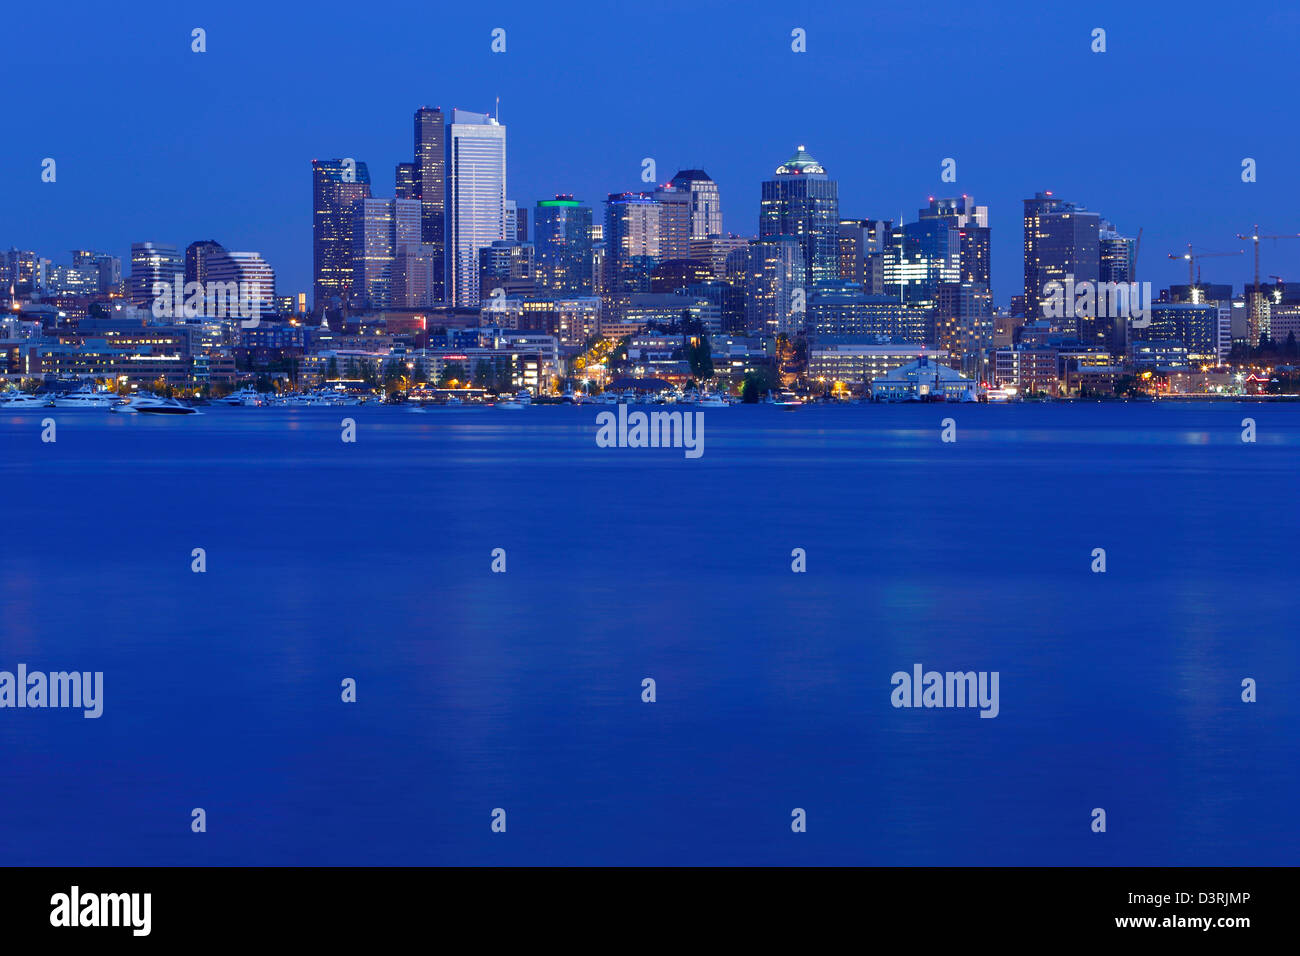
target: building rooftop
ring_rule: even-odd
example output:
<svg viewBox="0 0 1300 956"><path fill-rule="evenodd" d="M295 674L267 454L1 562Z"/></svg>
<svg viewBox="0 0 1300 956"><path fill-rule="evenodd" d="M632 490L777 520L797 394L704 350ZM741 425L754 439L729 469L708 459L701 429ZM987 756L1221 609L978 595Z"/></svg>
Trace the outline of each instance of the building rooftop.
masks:
<svg viewBox="0 0 1300 956"><path fill-rule="evenodd" d="M817 160L808 153L804 145L799 145L794 155L775 170L777 175L821 174L824 175L826 171Z"/></svg>

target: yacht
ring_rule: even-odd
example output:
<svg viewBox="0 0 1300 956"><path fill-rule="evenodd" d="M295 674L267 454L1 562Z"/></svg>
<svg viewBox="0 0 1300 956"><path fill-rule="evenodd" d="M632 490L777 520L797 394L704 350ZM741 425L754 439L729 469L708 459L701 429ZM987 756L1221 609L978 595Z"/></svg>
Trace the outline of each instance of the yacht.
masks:
<svg viewBox="0 0 1300 956"><path fill-rule="evenodd" d="M572 405L580 404L580 399L573 390L571 386L565 389L565 390L561 398L561 404Z"/></svg>
<svg viewBox="0 0 1300 956"><path fill-rule="evenodd" d="M265 404L265 398L251 386L247 386L218 400L219 404L230 406L260 406Z"/></svg>
<svg viewBox="0 0 1300 956"><path fill-rule="evenodd" d="M110 392L97 390L91 386L84 386L75 391L62 394L54 397L53 402L54 406L60 408L86 408L107 409L117 400L116 396Z"/></svg>
<svg viewBox="0 0 1300 956"><path fill-rule="evenodd" d="M195 409L175 399L151 395L137 396L133 399L132 406L137 413L146 414L187 415L198 414Z"/></svg>
<svg viewBox="0 0 1300 956"><path fill-rule="evenodd" d="M48 408L52 404L49 394L33 394L18 392L13 392L0 395L0 409Z"/></svg>
<svg viewBox="0 0 1300 956"><path fill-rule="evenodd" d="M708 395L699 399L696 403L700 408L715 408L728 407L729 403L725 398L719 395Z"/></svg>
<svg viewBox="0 0 1300 956"><path fill-rule="evenodd" d="M781 391L772 397L771 404L784 408L793 408L801 406L804 403L791 391Z"/></svg>

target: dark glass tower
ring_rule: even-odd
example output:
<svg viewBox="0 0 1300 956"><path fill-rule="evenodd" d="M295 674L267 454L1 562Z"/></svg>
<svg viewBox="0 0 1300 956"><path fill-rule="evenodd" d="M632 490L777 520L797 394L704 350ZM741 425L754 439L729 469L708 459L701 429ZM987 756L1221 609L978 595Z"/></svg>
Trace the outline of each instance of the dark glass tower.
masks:
<svg viewBox="0 0 1300 956"><path fill-rule="evenodd" d="M414 182L415 194L421 201L421 241L434 247L435 261L442 264L435 267L433 294L438 301L446 300L445 258L446 242L446 131L444 115L439 108L424 107L416 111L414 118Z"/></svg>
<svg viewBox="0 0 1300 956"><path fill-rule="evenodd" d="M829 179L825 169L800 145L795 155L777 168L773 179L763 183L759 223L759 237L795 236L802 246L804 265L802 285L810 294L815 283L839 279L839 215L837 182Z"/></svg>
<svg viewBox="0 0 1300 956"><path fill-rule="evenodd" d="M416 168L414 163L399 163L395 168L395 198L401 199L416 200L420 198L415 184L416 174Z"/></svg>
<svg viewBox="0 0 1300 956"><path fill-rule="evenodd" d="M534 241L537 267L536 272L538 285L545 289L567 295L592 295L594 291L592 280L592 209L578 201L571 195L557 195L554 199L538 201L534 216Z"/></svg>
<svg viewBox="0 0 1300 956"><path fill-rule="evenodd" d="M207 273L207 261L212 255L219 254L225 251L223 246L214 240L202 240L191 243L185 250L185 283L198 282L206 285L208 280Z"/></svg>
<svg viewBox="0 0 1300 956"><path fill-rule="evenodd" d="M327 307L334 296L346 302L352 278L352 246L353 220L352 205L356 200L370 198L370 179L367 165L363 162L346 162L342 159L312 160L313 178L313 287L314 307L318 312Z"/></svg>
<svg viewBox="0 0 1300 956"><path fill-rule="evenodd" d="M1074 204L1057 199L1049 192L1038 192L1034 198L1024 200L1024 282L1026 319L1033 321L1043 318L1042 306L1045 285L1054 281L1064 283L1067 276L1073 276L1074 283L1098 281L1100 268L1099 215ZM1062 329L1078 334L1080 330L1074 319L1063 319Z"/></svg>

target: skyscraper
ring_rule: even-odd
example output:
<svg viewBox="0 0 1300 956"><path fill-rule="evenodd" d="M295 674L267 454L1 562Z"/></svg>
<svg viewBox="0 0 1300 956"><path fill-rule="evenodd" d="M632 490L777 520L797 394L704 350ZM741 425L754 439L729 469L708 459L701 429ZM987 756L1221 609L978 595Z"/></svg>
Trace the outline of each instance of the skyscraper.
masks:
<svg viewBox="0 0 1300 956"><path fill-rule="evenodd" d="M395 198L414 200L420 200L419 192L416 182L416 165L412 163L398 163L395 168Z"/></svg>
<svg viewBox="0 0 1300 956"><path fill-rule="evenodd" d="M690 195L690 239L697 240L720 235L724 232L719 190L716 184L705 171L698 169L686 169L675 173L670 185Z"/></svg>
<svg viewBox="0 0 1300 956"><path fill-rule="evenodd" d="M445 257L446 244L446 174L447 152L444 116L439 108L422 107L414 113L414 150L413 177L414 197L421 201L421 242L433 246L439 261ZM446 299L446 263L435 267L434 292L439 302Z"/></svg>
<svg viewBox="0 0 1300 956"><path fill-rule="evenodd" d="M190 243L185 252L185 260L184 277L186 283L195 282L205 285L208 280L207 271L207 261L211 256L225 251L223 246L214 240L202 240Z"/></svg>
<svg viewBox="0 0 1300 956"><path fill-rule="evenodd" d="M767 236L748 243L745 270L745 325L751 334L793 334L807 325L806 292L803 283L807 271L802 260L804 245L802 236ZM804 310L800 310L796 290L804 293Z"/></svg>
<svg viewBox="0 0 1300 956"><path fill-rule="evenodd" d="M940 285L959 282L961 273L961 243L960 230L946 219L922 219L917 222L894 227L889 235L883 257L883 288L885 293L906 304L931 307L937 303Z"/></svg>
<svg viewBox="0 0 1300 956"><path fill-rule="evenodd" d="M557 194L554 199L538 201L534 216L534 226L537 282L542 289L569 295L592 295L594 291L592 280L592 209L567 194Z"/></svg>
<svg viewBox="0 0 1300 956"><path fill-rule="evenodd" d="M960 242L960 281L964 283L981 283L987 286L991 285L990 255L990 236L988 224L988 207L976 205L972 197L964 195L958 198L930 199L928 207L919 211L919 220L942 219L958 230Z"/></svg>
<svg viewBox="0 0 1300 956"><path fill-rule="evenodd" d="M1111 223L1102 219L1099 229L1099 282L1133 282L1135 264L1136 242L1134 238L1122 236Z"/></svg>
<svg viewBox="0 0 1300 956"><path fill-rule="evenodd" d="M104 252L88 250L73 250L72 255L74 267L94 267L98 272L97 291L101 293L121 294L121 259Z"/></svg>
<svg viewBox="0 0 1300 956"><path fill-rule="evenodd" d="M131 303L143 307L150 307L154 300L154 283L162 282L170 288L176 279L184 277L184 261L175 245L145 241L131 244L131 271L128 282L128 298Z"/></svg>
<svg viewBox="0 0 1300 956"><path fill-rule="evenodd" d="M353 262L350 301L354 308L375 310L388 308L395 304L393 300L394 269L400 247L419 243L421 224L421 204L417 200L394 199L362 199L353 204Z"/></svg>
<svg viewBox="0 0 1300 956"><path fill-rule="evenodd" d="M447 300L457 307L474 307L480 303L478 250L505 236L506 172L506 128L490 115L455 109L446 132L447 222ZM427 203L427 190L422 185L422 199Z"/></svg>
<svg viewBox="0 0 1300 956"><path fill-rule="evenodd" d="M352 232L353 228L352 203L370 196L370 177L366 163L340 159L312 161L313 177L313 289L314 309L319 312L326 308L334 297L345 300L351 286L352 268Z"/></svg>
<svg viewBox="0 0 1300 956"><path fill-rule="evenodd" d="M1024 285L1026 318L1033 322L1043 318L1042 301L1049 294L1044 291L1046 285L1054 281L1064 283L1067 275L1073 276L1074 282L1097 282L1099 277L1099 215L1074 204L1057 199L1049 192L1037 192L1034 198L1024 200ZM1076 317L1058 319L1063 332L1078 335L1079 330Z"/></svg>
<svg viewBox="0 0 1300 956"><path fill-rule="evenodd" d="M604 235L606 246L605 266L606 278L605 289L610 294L649 293L652 269L663 259L660 206L651 194L641 192L611 193L607 198Z"/></svg>
<svg viewBox="0 0 1300 956"><path fill-rule="evenodd" d="M690 192L671 184L655 188L653 197L660 206L660 261L689 259L691 251L690 245L692 228L692 197Z"/></svg>
<svg viewBox="0 0 1300 956"><path fill-rule="evenodd" d="M275 272L258 252L222 251L209 253L205 260L205 283L212 283L225 286L235 292L240 303L251 303L254 312L252 316L239 314L246 320L275 310ZM218 317L230 317L229 312L224 316L217 315L216 303L220 301L220 297L208 303L207 315ZM233 302L233 297L227 296L227 302Z"/></svg>
<svg viewBox="0 0 1300 956"><path fill-rule="evenodd" d="M838 239L839 231L838 189L836 181L830 180L825 170L801 145L793 156L777 168L773 179L763 183L759 222L759 238L788 235L798 239L802 248L804 274L800 283L810 294L816 282L833 280L839 277Z"/></svg>

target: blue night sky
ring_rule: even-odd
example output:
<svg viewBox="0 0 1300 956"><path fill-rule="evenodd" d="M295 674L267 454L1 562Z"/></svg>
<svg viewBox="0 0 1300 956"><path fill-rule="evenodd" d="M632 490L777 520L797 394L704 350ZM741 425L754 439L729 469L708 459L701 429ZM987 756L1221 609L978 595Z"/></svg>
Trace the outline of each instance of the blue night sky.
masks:
<svg viewBox="0 0 1300 956"><path fill-rule="evenodd" d="M369 163L376 195L392 196L394 164L412 158L412 112L422 104L490 111L497 96L508 132L508 194L525 206L563 190L597 208L607 192L639 188L641 157L655 157L661 182L681 167L704 167L720 185L727 231L755 232L760 182L802 142L839 181L842 216L911 219L930 195L972 194L991 211L995 300L1003 306L1022 284L1021 200L1044 188L1098 211L1128 236L1145 226L1138 275L1160 286L1186 280L1186 267L1165 257L1190 241L1210 252L1248 248L1232 236L1258 221L1264 233L1300 232L1300 198L1291 175L1300 137L1292 112L1300 10L1252 3L931 3L890 6L734 2L429 4L380 2L360 4L175 3L11 5L4 17L9 133L0 156L0 245L34 249L61 264L73 247L103 248L127 258L132 240L186 243L211 237L234 249L261 251L276 270L281 295L310 288L310 159L351 156ZM1300 241L1264 243L1262 272L1300 281ZM1252 264L1249 257L1205 261L1204 280L1246 283ZM940 183L940 162L949 155L958 161L956 186ZM207 29L208 53L190 53L190 29ZM40 182L41 160L48 155L58 163L56 184ZM1092 28L1107 29L1108 53L1089 52ZM490 53L490 31L507 29L507 53ZM1258 161L1258 183L1241 183L1241 159ZM808 53L790 52L790 31L807 30Z"/></svg>

